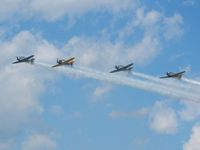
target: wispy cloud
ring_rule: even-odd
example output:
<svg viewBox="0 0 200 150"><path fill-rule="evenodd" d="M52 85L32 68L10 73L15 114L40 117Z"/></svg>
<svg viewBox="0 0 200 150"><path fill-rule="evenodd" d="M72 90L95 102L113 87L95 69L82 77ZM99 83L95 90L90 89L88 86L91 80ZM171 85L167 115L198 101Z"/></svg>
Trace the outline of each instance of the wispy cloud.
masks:
<svg viewBox="0 0 200 150"><path fill-rule="evenodd" d="M40 150L56 150L57 148L57 143L48 135L37 133L35 133L31 135L27 138L27 140L23 142L22 146L22 150L31 150L35 149Z"/></svg>
<svg viewBox="0 0 200 150"><path fill-rule="evenodd" d="M177 116L175 111L164 103L162 102L156 102L154 107L151 113L151 118L150 127L156 131L156 132L161 133L172 134L176 133L178 126Z"/></svg>
<svg viewBox="0 0 200 150"><path fill-rule="evenodd" d="M200 104L198 104L187 102L182 102L183 107L179 110L177 112L182 120L187 121L192 121L196 119L200 116Z"/></svg>
<svg viewBox="0 0 200 150"><path fill-rule="evenodd" d="M60 115L63 111L63 108L59 105L52 105L50 108L50 112L56 115Z"/></svg>
<svg viewBox="0 0 200 150"><path fill-rule="evenodd" d="M108 84L103 84L105 85L99 86L94 90L94 91L92 95L91 102L97 102L103 99L104 96L112 90L112 86Z"/></svg>
<svg viewBox="0 0 200 150"><path fill-rule="evenodd" d="M45 55L40 55L40 48L45 49L49 49L51 44L46 41L41 39L39 35L34 35L27 31L23 31L18 34L10 40L2 40L0 43L0 47L3 51L0 51L1 58L0 73L0 80L1 84L0 87L1 91L0 100L0 119L2 123L0 125L0 131L1 135L0 138L5 138L9 141L16 138L16 135L22 131L24 131L24 126L32 126L33 131L35 127L31 124L37 120L39 120L44 111L43 105L40 100L40 96L45 90L45 86L44 82L50 79L54 78L54 75L47 70L44 70L44 68L37 68L35 71L35 67L26 64L12 65L11 62L15 60L15 56L21 55L23 56L33 54L33 51L37 53L38 55L43 56L39 59L46 61ZM47 62L52 59L49 57L55 54L53 53L49 53ZM34 50L38 48L38 53ZM12 145L16 145L15 144L14 140ZM0 145L5 146L3 143Z"/></svg>
<svg viewBox="0 0 200 150"><path fill-rule="evenodd" d="M113 12L117 12L123 10L125 10L131 7L134 7L137 3L137 1L125 0L122 2L119 0L112 0L108 1L104 0L99 1L97 0L85 0L83 4L82 2L81 4L79 0L60 0L54 1L46 0L42 1L38 0L32 0L28 1L24 0L17 0L13 2L13 1L2 0L1 3L2 4L0 8L0 20L6 20L12 18L13 16L17 17L17 15L19 19L24 18L37 17L50 21L55 21L60 19L66 16L80 15L92 10L95 11L107 10ZM6 6L8 7L3 7Z"/></svg>
<svg viewBox="0 0 200 150"><path fill-rule="evenodd" d="M200 125L198 124L196 124L192 129L192 134L191 132L190 138L183 146L183 150L198 150L199 149L200 141L199 139L200 135Z"/></svg>
<svg viewBox="0 0 200 150"><path fill-rule="evenodd" d="M163 22L165 26L165 28L164 37L168 40L172 40L178 38L182 36L184 32L182 27L183 23L183 17L179 14L175 14L171 17L165 17L164 21Z"/></svg>
<svg viewBox="0 0 200 150"><path fill-rule="evenodd" d="M195 5L196 1L195 3L195 0L183 0L182 4L186 6L191 6Z"/></svg>
<svg viewBox="0 0 200 150"><path fill-rule="evenodd" d="M148 116L149 112L150 111L146 108L142 108L140 109L132 112L122 111L114 111L113 109L113 111L109 113L109 116L114 119L133 118L142 118Z"/></svg>

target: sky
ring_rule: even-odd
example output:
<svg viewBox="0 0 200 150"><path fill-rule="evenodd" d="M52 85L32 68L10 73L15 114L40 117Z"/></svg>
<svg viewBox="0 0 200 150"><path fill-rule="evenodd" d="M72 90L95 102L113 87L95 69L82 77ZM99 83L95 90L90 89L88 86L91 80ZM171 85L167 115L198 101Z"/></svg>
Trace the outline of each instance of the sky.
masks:
<svg viewBox="0 0 200 150"><path fill-rule="evenodd" d="M123 150L145 150L149 149L158 150L199 150L200 140L200 105L191 101L200 97L199 82L200 78L198 41L200 34L200 22L198 18L200 13L200 3L196 0L167 0L163 1L133 0L58 0L54 1L46 0L14 0L1 0L0 11L0 119L0 150L100 150L104 149ZM173 80L161 81L157 79L168 71L180 71L186 70L184 81L177 81ZM109 71L113 70L115 65L123 65L134 62L134 74L120 73L115 76L107 75ZM64 67L51 70L50 66L56 64L56 59L69 58L73 56L77 59L73 69ZM27 56L35 54L35 65L25 64L11 65L17 56ZM140 77L149 79L140 79L135 77L137 72Z"/></svg>

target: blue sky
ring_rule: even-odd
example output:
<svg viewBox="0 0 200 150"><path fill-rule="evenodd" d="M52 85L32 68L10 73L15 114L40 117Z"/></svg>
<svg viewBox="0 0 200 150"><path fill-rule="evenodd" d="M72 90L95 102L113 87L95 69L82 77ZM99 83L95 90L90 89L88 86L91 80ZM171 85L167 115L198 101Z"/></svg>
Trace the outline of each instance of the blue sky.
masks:
<svg viewBox="0 0 200 150"><path fill-rule="evenodd" d="M12 1L2 0L0 8L0 63L0 87L1 91L0 98L0 150L80 150L98 150L107 149L120 150L124 149L128 150L171 149L198 150L200 143L199 105L179 98L174 98L153 92L123 85L113 84L77 75L67 75L39 65L33 66L25 64L11 65L11 62L15 60L15 56L35 54L36 63L44 63L50 66L56 62L56 58L66 58L72 56L76 57L75 67L91 68L103 72L108 72L113 69L114 65L134 62L134 71L157 77L168 71L186 70L187 72L185 76L193 81L199 80L199 58L198 41L200 33L199 24L200 3L196 0L179 0L175 2L171 0L149 2L137 0L100 0L58 0L54 2L47 0L42 1L38 0L20 0ZM134 76L121 73L122 77L134 78ZM192 89L193 85L183 84ZM199 92L199 85L195 90Z"/></svg>

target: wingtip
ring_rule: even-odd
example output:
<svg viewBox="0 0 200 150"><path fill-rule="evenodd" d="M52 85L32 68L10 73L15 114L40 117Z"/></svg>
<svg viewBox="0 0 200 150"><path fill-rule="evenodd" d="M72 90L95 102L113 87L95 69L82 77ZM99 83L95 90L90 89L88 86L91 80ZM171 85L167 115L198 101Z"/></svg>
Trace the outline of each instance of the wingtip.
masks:
<svg viewBox="0 0 200 150"><path fill-rule="evenodd" d="M12 64L15 64L19 62L17 62L12 62Z"/></svg>

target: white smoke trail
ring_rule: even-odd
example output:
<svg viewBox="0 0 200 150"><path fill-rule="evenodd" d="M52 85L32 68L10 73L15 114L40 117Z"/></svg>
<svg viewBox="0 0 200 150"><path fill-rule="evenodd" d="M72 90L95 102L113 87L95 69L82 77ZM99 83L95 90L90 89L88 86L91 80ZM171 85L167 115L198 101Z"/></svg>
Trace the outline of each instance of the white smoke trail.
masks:
<svg viewBox="0 0 200 150"><path fill-rule="evenodd" d="M183 80L178 80L164 79L157 78L152 76L141 73L135 72L131 72L132 75L148 80L153 81L158 83L167 85L175 87L182 88L184 90L193 90L193 92L195 92L200 93L200 88L196 88L192 85L191 84L193 84L200 85L200 82L199 82L192 80L184 78L181 79ZM185 85L185 83L180 82L183 81L190 83L190 85L189 84Z"/></svg>
<svg viewBox="0 0 200 150"><path fill-rule="evenodd" d="M146 79L146 80L160 84L165 85L171 86L168 88L178 88L180 89L181 87L181 90L192 90L194 94L196 92L198 95L200 92L200 88L197 88L190 84L191 85L187 84L187 85L180 80L174 79L169 79L163 80L165 79L160 79L159 77L155 77L145 74L137 72L130 72L131 74L140 78ZM87 68L81 67L79 67L77 68L82 70L95 72L95 70ZM97 71L96 73L98 73Z"/></svg>
<svg viewBox="0 0 200 150"><path fill-rule="evenodd" d="M61 72L67 75L83 76L84 77L91 78L103 81L117 84L124 85L136 88L142 89L148 91L159 93L159 94L175 98L183 100L188 100L198 102L200 102L200 94L189 91L183 90L177 87L176 88L163 84L137 79L116 75L108 73L104 73L96 70L88 69L83 69L85 68L80 69L68 67L62 67L58 68L51 68L57 71ZM40 63L37 65L41 65L44 67L49 67L49 65L48 65Z"/></svg>
<svg viewBox="0 0 200 150"><path fill-rule="evenodd" d="M186 82L194 85L199 86L200 89L200 82L193 80L185 78L182 78L182 80Z"/></svg>

